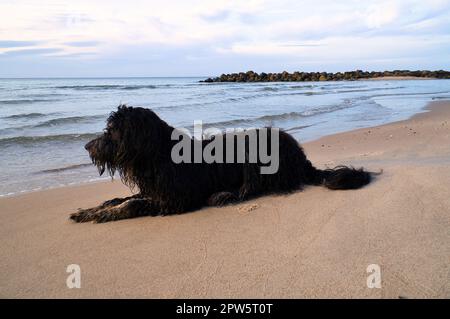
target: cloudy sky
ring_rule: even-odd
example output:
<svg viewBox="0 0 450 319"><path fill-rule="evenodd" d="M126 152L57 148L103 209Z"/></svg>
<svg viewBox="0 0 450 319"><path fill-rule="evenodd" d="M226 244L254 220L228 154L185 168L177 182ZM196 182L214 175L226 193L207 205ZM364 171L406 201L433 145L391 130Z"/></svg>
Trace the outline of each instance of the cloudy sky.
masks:
<svg viewBox="0 0 450 319"><path fill-rule="evenodd" d="M159 0L78 0L74 1L38 0L0 0L0 77L109 76L205 76L249 70L271 72L286 71L342 71L354 69L373 70L398 69L450 69L450 0L392 0L388 1L352 0L343 1L313 0L243 0L239 1L225 0Z"/></svg>

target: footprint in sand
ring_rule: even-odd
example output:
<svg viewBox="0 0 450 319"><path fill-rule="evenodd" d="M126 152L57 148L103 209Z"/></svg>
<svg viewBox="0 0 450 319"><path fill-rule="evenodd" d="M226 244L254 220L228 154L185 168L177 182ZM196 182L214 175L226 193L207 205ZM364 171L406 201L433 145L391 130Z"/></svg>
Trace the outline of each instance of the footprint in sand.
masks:
<svg viewBox="0 0 450 319"><path fill-rule="evenodd" d="M241 213L248 213L260 207L259 206L258 204L249 204L247 205L242 205L237 208L237 210Z"/></svg>

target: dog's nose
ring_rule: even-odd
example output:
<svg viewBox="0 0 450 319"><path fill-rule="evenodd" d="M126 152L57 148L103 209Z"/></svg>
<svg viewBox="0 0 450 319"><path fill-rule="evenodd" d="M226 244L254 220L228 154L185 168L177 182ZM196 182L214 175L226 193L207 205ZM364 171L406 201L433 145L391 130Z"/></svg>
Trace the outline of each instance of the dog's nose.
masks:
<svg viewBox="0 0 450 319"><path fill-rule="evenodd" d="M89 142L85 145L85 148L88 152L89 150L92 146L94 142L94 140L93 140Z"/></svg>

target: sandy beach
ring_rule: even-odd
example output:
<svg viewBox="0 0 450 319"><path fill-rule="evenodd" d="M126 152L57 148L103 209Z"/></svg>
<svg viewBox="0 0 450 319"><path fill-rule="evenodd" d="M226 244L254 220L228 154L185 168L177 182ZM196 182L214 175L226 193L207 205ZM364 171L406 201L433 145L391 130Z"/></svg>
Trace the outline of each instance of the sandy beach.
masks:
<svg viewBox="0 0 450 319"><path fill-rule="evenodd" d="M118 180L49 190L0 199L0 298L107 298L137 297L142 298L364 298L450 298L450 102L437 102L429 105L429 111L405 121L328 136L303 145L311 161L319 168L341 164L361 166L373 171L383 170L383 174L367 187L353 191L333 191L320 187L310 187L294 194L264 197L237 205L220 208L206 208L193 213L166 217L148 217L101 224L77 224L68 220L68 216L78 208L90 207L113 197L129 195L129 190ZM81 289L69 289L66 285L66 266L77 263L81 268ZM371 263L381 266L381 288L367 288L367 269Z"/></svg>

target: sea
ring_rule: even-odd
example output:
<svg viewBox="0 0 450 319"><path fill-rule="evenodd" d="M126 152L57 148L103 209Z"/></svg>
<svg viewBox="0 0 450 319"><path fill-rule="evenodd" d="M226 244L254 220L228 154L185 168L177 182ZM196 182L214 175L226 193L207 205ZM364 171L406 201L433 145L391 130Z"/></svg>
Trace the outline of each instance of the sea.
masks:
<svg viewBox="0 0 450 319"><path fill-rule="evenodd" d="M194 121L202 121L205 127L228 128L245 128L267 126L279 127L292 134L301 142L310 141L329 134L406 119L417 113L424 112L424 107L430 101L450 98L450 80L411 80L323 82L220 83L199 83L207 77L180 77L176 78L80 78L0 79L0 197L68 185L80 184L110 178L99 176L84 147L85 143L102 133L107 116L121 104L150 108L172 126L192 129Z"/></svg>

